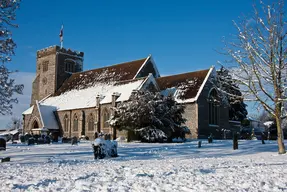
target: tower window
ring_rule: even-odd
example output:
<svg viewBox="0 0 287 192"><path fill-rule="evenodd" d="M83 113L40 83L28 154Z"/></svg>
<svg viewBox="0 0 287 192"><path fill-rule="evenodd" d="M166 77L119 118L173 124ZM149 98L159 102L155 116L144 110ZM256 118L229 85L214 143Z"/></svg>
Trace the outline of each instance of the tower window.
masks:
<svg viewBox="0 0 287 192"><path fill-rule="evenodd" d="M48 71L48 69L49 61L44 61L43 64L43 72Z"/></svg>
<svg viewBox="0 0 287 192"><path fill-rule="evenodd" d="M65 60L65 71L70 72L75 72L76 70L75 71L76 67L76 62L73 60L68 58L66 59Z"/></svg>

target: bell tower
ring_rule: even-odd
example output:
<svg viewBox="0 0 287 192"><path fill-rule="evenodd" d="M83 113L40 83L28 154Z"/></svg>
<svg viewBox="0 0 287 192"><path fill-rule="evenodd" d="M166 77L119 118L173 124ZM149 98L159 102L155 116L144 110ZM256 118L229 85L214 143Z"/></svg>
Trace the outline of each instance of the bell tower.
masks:
<svg viewBox="0 0 287 192"><path fill-rule="evenodd" d="M83 52L73 51L69 49L61 48L58 46L53 46L37 51L36 66L36 77L32 84L32 88L31 105L34 105L36 100L40 100L50 95L55 93L61 86L66 79L70 77L72 73L79 72L83 71L83 66L84 54Z"/></svg>

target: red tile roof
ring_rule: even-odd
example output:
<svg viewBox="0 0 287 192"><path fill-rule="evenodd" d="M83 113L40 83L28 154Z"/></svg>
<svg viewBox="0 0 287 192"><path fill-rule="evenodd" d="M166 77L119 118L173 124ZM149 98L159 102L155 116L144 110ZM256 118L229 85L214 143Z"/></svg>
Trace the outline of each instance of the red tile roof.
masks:
<svg viewBox="0 0 287 192"><path fill-rule="evenodd" d="M89 87L98 82L124 81L127 80L133 79L147 58L143 58L143 59L136 60L119 64L109 66L105 67L77 73L72 74L63 84L60 88L56 93L55 95L60 95L60 94L70 90L77 89L83 89Z"/></svg>
<svg viewBox="0 0 287 192"><path fill-rule="evenodd" d="M182 93L179 98L179 99L183 99L182 100L196 97L197 94L204 80L208 73L209 69L205 69L207 70L204 70L175 75L162 77L156 79L157 82L161 90L166 90L164 89L175 87L179 89Z"/></svg>

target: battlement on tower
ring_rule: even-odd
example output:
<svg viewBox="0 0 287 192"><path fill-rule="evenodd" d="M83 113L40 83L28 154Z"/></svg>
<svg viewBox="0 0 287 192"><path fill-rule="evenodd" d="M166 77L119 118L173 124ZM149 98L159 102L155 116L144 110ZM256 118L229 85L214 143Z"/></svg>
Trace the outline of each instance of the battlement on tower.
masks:
<svg viewBox="0 0 287 192"><path fill-rule="evenodd" d="M69 49L61 48L60 46L56 45L55 46L51 46L37 51L37 58L39 58L52 54L56 54L57 52L70 55L78 57L82 57L84 56L84 52L74 51L68 48Z"/></svg>

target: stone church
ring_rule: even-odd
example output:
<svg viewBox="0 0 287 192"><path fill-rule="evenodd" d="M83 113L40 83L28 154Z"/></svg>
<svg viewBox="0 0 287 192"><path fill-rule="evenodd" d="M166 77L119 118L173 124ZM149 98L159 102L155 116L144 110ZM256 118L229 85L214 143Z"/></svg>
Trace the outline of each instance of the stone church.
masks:
<svg viewBox="0 0 287 192"><path fill-rule="evenodd" d="M229 110L227 106L214 103L209 98L217 95L216 89L212 88L211 77L217 74L214 67L203 70L174 75L161 77L154 60L151 55L145 58L104 67L86 71L83 70L84 53L62 48L58 46L53 46L37 51L36 70L36 76L33 82L32 86L31 107L22 113L24 122L23 128L25 133L32 133L50 132L55 136L70 137L77 136L75 137L87 136L93 140L95 132L111 133L114 138L127 135L124 131L113 130L109 125L108 121L112 114L112 107L116 107L117 103L127 101L134 90L154 90L162 92L162 94L172 94L178 103L183 103L186 107L184 116L187 120L185 125L190 129L192 138L205 138L211 133L219 136L220 130L225 129L229 129Z"/></svg>

